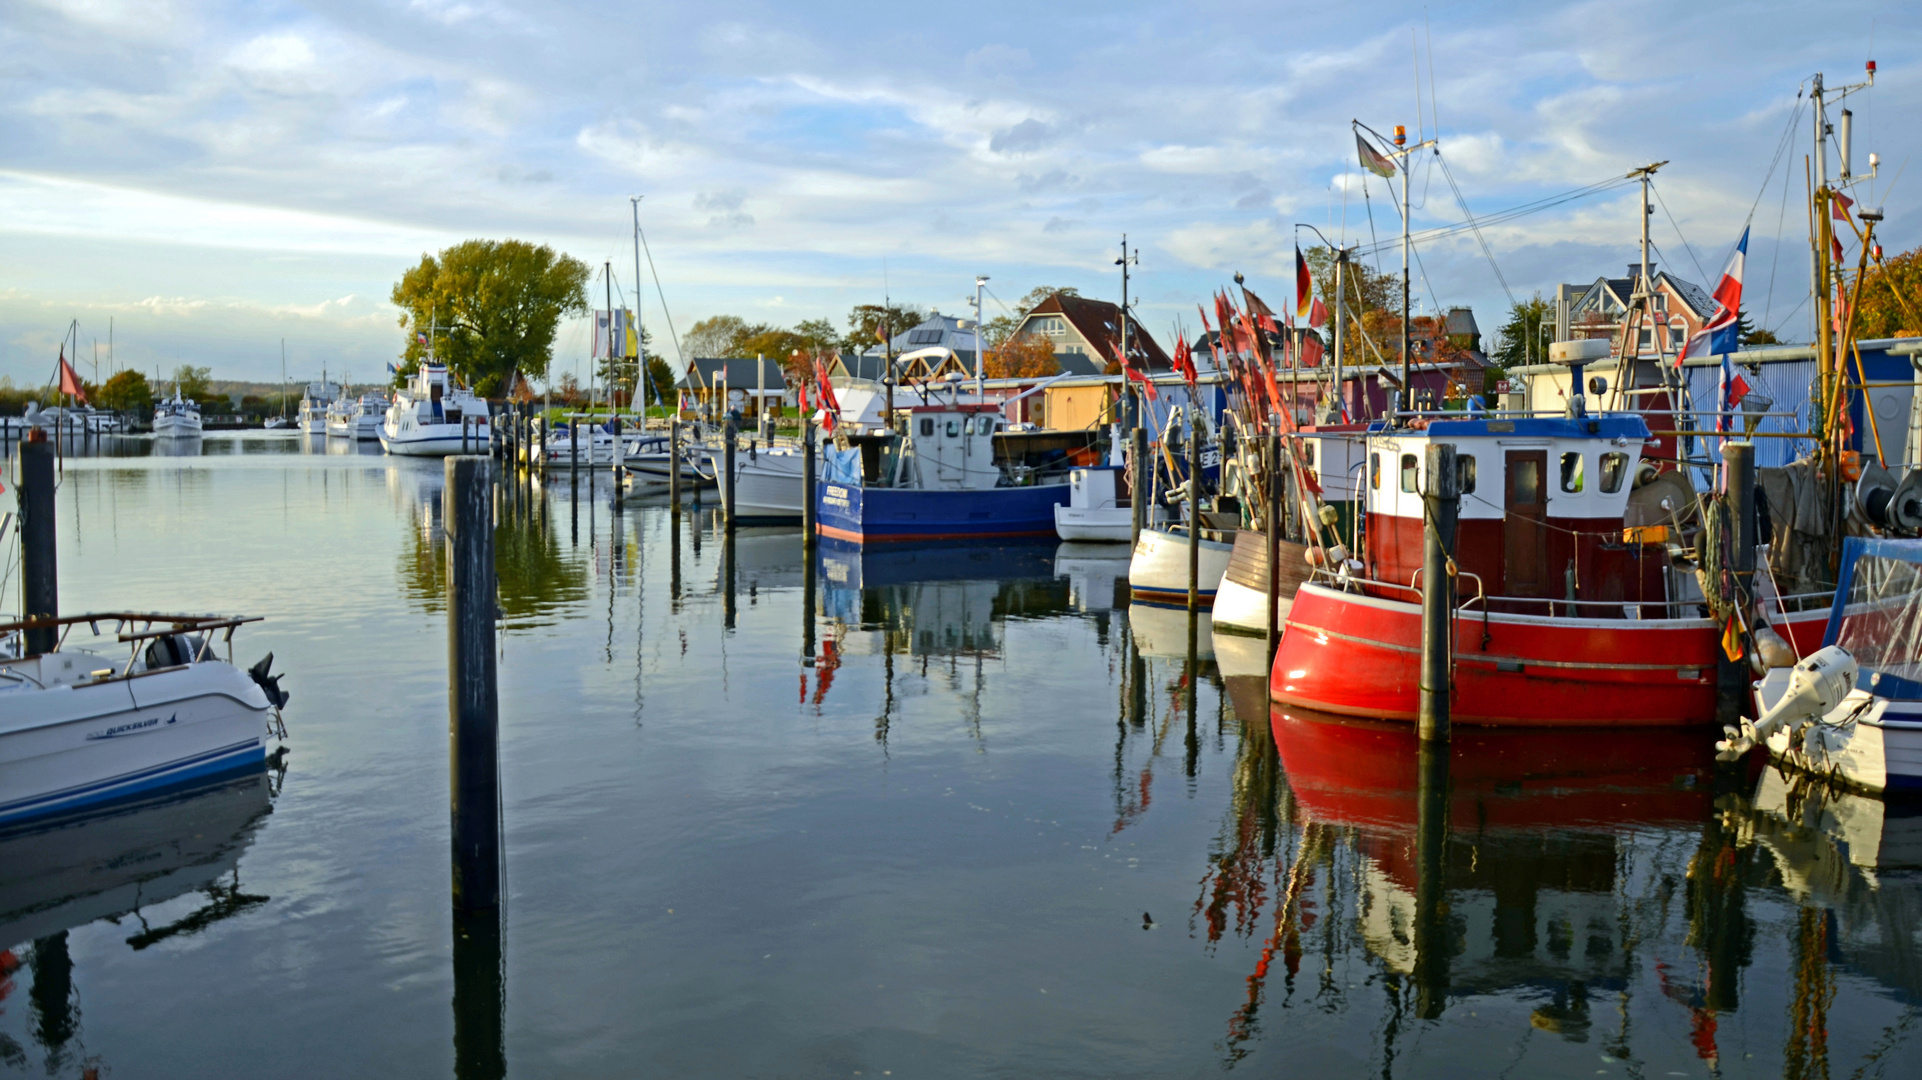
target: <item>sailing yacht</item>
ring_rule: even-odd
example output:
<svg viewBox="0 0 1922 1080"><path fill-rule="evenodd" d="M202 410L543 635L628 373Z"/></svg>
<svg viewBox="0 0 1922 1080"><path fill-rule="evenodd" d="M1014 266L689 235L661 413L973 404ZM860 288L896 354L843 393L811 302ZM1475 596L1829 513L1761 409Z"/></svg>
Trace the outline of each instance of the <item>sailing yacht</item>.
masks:
<svg viewBox="0 0 1922 1080"><path fill-rule="evenodd" d="M397 455L438 457L484 450L490 435L488 402L458 384L445 365L428 360L409 376L406 387L396 393L379 430L379 439L386 452Z"/></svg>
<svg viewBox="0 0 1922 1080"><path fill-rule="evenodd" d="M202 418L197 404L182 398L176 385L172 398L159 402L156 406L153 421L153 434L157 437L175 437L192 438L202 435Z"/></svg>

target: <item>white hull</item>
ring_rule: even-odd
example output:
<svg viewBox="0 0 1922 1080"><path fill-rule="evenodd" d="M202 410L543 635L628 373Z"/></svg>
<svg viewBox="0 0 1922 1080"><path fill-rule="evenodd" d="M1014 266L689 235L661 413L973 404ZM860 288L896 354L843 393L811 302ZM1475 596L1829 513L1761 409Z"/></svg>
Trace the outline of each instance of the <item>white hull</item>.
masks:
<svg viewBox="0 0 1922 1080"><path fill-rule="evenodd" d="M1793 736L1786 726L1773 732L1764 744L1771 758L1792 768L1825 776L1868 792L1922 791L1922 702L1879 698L1857 689L1819 722L1809 724L1800 735ZM1758 714L1765 713L1787 689L1789 668L1776 668L1752 686Z"/></svg>
<svg viewBox="0 0 1922 1080"><path fill-rule="evenodd" d="M1266 640L1237 633L1223 633L1218 619L1213 623L1215 631L1212 641L1219 673L1225 678L1254 677L1265 680L1267 673Z"/></svg>
<svg viewBox="0 0 1922 1080"><path fill-rule="evenodd" d="M92 653L53 653L41 658L41 671L49 690L19 682L0 692L0 825L68 812L254 767L262 760L269 707L265 694L246 674L229 664L213 660L104 682L56 683L45 674L57 663L87 667L111 663Z"/></svg>
<svg viewBox="0 0 1922 1080"><path fill-rule="evenodd" d="M1184 534L1160 529L1144 529L1132 555L1128 574L1132 599L1137 603L1186 606L1189 587L1188 537ZM1226 571L1233 545L1203 538L1200 543L1198 583L1199 602L1203 608L1211 608Z"/></svg>
<svg viewBox="0 0 1922 1080"><path fill-rule="evenodd" d="M666 485L669 481L672 468L668 453L629 453L625 459L626 467L636 478L645 482ZM703 484L712 482L712 477L704 474L692 460L682 460L679 470L683 484Z"/></svg>
<svg viewBox="0 0 1922 1080"><path fill-rule="evenodd" d="M157 437L197 437L203 434L202 422L197 418L187 417L168 416L155 418L153 425L153 434Z"/></svg>
<svg viewBox="0 0 1922 1080"><path fill-rule="evenodd" d="M1267 629L1267 597L1258 591L1228 579L1224 573L1216 593L1212 611L1214 624L1219 629L1237 633L1258 635L1265 640ZM1290 595L1277 598L1277 627L1284 627L1294 598Z"/></svg>
<svg viewBox="0 0 1922 1080"><path fill-rule="evenodd" d="M1144 656L1184 659L1188 656L1188 632L1190 621L1188 613L1150 604L1134 603L1128 609L1129 626L1136 649ZM1195 658L1199 661L1215 659L1211 622L1206 612L1198 612L1193 622L1195 629Z"/></svg>
<svg viewBox="0 0 1922 1080"><path fill-rule="evenodd" d="M386 453L401 456L443 457L453 455L486 453L490 429L484 424L468 427L465 440L460 425L456 424L418 425L403 433L396 433L384 424L379 430L379 440Z"/></svg>
<svg viewBox="0 0 1922 1080"><path fill-rule="evenodd" d="M760 453L751 456L744 451L736 451L734 511L739 520L771 523L800 521L803 515L803 456L800 452ZM717 485L724 503L727 498L728 479L716 468Z"/></svg>
<svg viewBox="0 0 1922 1080"><path fill-rule="evenodd" d="M1063 540L1112 543L1127 543L1133 536L1133 513L1131 507L1078 508L1061 504L1055 508L1055 523L1058 536Z"/></svg>
<svg viewBox="0 0 1922 1080"><path fill-rule="evenodd" d="M334 419L327 422L326 432L329 437L338 438L350 438L360 441L379 439L382 420L378 415L362 415L343 420Z"/></svg>

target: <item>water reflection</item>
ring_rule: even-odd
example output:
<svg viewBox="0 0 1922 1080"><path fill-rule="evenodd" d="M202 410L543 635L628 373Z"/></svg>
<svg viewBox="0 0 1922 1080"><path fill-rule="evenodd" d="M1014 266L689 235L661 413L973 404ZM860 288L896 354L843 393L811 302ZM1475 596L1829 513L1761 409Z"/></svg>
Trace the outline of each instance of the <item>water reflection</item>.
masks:
<svg viewBox="0 0 1922 1080"><path fill-rule="evenodd" d="M497 486L495 539L499 597L505 631L551 624L561 614L579 609L589 597L596 555L562 544L551 527L548 502L542 495L508 481ZM446 574L441 498L445 483L439 461L427 465L411 462L389 466L388 489L408 507L407 516L415 523L400 551L396 575L407 598L429 615L445 611Z"/></svg>
<svg viewBox="0 0 1922 1080"><path fill-rule="evenodd" d="M262 773L78 819L0 835L0 945L12 946L0 952L0 1002L4 1002L23 968L30 973L28 1040L40 1050L48 1075L63 1073L75 1064L96 1074L100 1063L85 1048L77 988L84 980L68 947L68 931L103 919L117 925L129 950L138 951L201 933L212 925L268 903L269 897L246 892L237 866L271 807L270 776ZM26 1068L29 1053L15 1033L0 1027L0 1061L12 1068Z"/></svg>

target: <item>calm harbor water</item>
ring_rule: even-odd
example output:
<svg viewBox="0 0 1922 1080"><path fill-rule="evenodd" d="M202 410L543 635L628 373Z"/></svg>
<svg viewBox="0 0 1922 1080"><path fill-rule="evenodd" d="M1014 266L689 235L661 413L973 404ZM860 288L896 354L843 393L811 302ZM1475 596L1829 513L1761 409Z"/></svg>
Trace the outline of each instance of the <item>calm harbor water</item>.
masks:
<svg viewBox="0 0 1922 1080"><path fill-rule="evenodd" d="M68 461L59 497L62 609L220 610L267 616L236 639L242 664L272 650L290 691L288 754L264 776L60 830L0 837L0 1073L112 1077L412 1075L869 1077L1314 1075L1321 1076L1913 1076L1922 1052L1922 820L1796 788L1777 775L1718 775L1706 734L1459 736L1440 785L1405 729L1269 712L1248 643L1189 634L1185 614L1128 609L1122 553L1054 544L873 553L824 548L810 574L795 530L741 533L729 562L709 511L675 517L657 497L614 510L606 478L572 489L564 475L500 500L502 768L507 900L500 953L450 915L441 466L265 435L207 439L175 457L138 438Z"/></svg>

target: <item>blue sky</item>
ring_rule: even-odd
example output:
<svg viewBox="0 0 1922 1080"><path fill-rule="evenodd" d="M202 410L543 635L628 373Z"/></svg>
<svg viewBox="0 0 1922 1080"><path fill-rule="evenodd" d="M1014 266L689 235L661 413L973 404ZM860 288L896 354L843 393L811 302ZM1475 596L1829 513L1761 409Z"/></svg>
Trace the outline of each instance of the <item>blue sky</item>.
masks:
<svg viewBox="0 0 1922 1080"><path fill-rule="evenodd" d="M1487 213L1667 160L1654 232L1662 266L1711 285L1753 207L1748 307L1793 338L1808 333L1801 159L1810 147L1805 119L1765 193L1762 182L1808 75L1855 82L1872 52L1881 64L1876 88L1854 101L1857 156L1882 155L1882 182L1858 193L1889 208L1883 235L1891 252L1922 241L1922 178L1903 169L1918 148L1920 15L1912 5L1755 3L1397 4L977 4L933 13L877 2L566 5L500 0L233 4L175 0L0 0L0 372L23 384L44 381L67 323L78 318L84 360L112 334L120 366L211 365L216 377L278 379L283 336L292 373L377 377L402 343L387 292L419 254L474 236L547 242L596 266L610 259L623 289L634 279L628 196L643 195L642 218L676 326L722 311L787 325L881 296L959 313L978 273L1009 303L1041 283L1117 297L1116 246L1123 231L1142 249L1134 290L1142 320L1162 338L1238 270L1259 290L1282 295L1297 221L1352 238L1395 232L1396 213L1379 179L1363 197L1348 121L1417 129L1417 49L1421 115L1474 213ZM1626 187L1485 230L1506 289L1468 234L1423 247L1423 303L1471 304L1491 332L1515 295L1617 272L1635 255L1635 192ZM1417 229L1463 219L1443 172L1417 173ZM555 349L565 369L587 348L584 329L566 326ZM643 316L673 355L650 280Z"/></svg>

